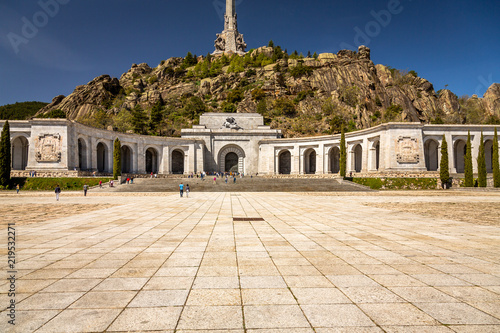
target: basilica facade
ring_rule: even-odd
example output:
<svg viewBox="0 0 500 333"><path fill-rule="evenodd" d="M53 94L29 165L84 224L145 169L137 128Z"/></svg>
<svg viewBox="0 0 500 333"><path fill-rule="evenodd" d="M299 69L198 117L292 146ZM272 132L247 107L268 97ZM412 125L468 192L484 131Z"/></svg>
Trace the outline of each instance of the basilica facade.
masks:
<svg viewBox="0 0 500 333"><path fill-rule="evenodd" d="M121 142L122 172L128 174L195 174L201 172L236 172L256 175L319 175L338 174L340 155L340 135L333 135L298 138L282 138L281 131L264 125L262 116L255 114L205 113L200 118L199 124L181 131L181 138L146 136L92 128L73 121L58 119L36 119L24 121L9 121L11 140L13 176L23 176L34 170L41 175L83 175L87 173L110 174L113 167L113 142L117 137ZM472 141L473 169L477 171L477 156L482 132L484 136L487 171L492 173L492 154L494 126L486 125L425 125L418 123L389 123L346 134L347 156L347 173L366 176L438 174L443 134L448 144L450 174L464 173L464 158L467 136L470 131Z"/></svg>

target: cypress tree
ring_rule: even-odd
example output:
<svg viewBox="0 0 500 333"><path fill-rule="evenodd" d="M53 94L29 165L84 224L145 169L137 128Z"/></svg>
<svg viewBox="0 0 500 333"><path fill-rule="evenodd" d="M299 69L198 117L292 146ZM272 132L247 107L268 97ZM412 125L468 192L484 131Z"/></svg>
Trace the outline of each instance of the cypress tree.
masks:
<svg viewBox="0 0 500 333"><path fill-rule="evenodd" d="M444 134L443 137L441 146L441 150L440 171L440 179L443 185L444 184L448 182L450 177L449 170L449 161L447 143Z"/></svg>
<svg viewBox="0 0 500 333"><path fill-rule="evenodd" d="M342 124L341 132L340 151L340 176L345 178L346 174L346 169L347 163L346 158L347 156L346 149L345 134L344 127Z"/></svg>
<svg viewBox="0 0 500 333"><path fill-rule="evenodd" d="M115 180L118 179L118 176L121 176L121 143L120 141L117 137L114 142L113 161L113 177Z"/></svg>
<svg viewBox="0 0 500 333"><path fill-rule="evenodd" d="M464 179L465 177L464 186L467 187L473 187L474 185L473 173L472 158L471 139L470 132L469 130L468 135L466 150L466 153L464 159Z"/></svg>
<svg viewBox="0 0 500 333"><path fill-rule="evenodd" d="M497 129L495 128L493 143L492 163L493 171L493 175L494 187L500 187L500 174L499 149L498 140Z"/></svg>
<svg viewBox="0 0 500 333"><path fill-rule="evenodd" d="M478 186L481 187L486 187L487 185L487 175L485 157L484 139L483 134L481 131L481 136L479 150L477 159L478 169Z"/></svg>
<svg viewBox="0 0 500 333"><path fill-rule="evenodd" d="M10 131L10 126L7 120L3 127L0 142L0 185L4 186L8 186L10 181L11 163L11 154Z"/></svg>

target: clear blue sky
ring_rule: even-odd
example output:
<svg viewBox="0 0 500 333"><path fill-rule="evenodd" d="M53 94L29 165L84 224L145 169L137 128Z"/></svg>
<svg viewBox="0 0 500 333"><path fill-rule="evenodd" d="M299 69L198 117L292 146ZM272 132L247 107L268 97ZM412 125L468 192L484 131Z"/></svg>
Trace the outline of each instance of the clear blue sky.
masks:
<svg viewBox="0 0 500 333"><path fill-rule="evenodd" d="M31 100L50 102L57 94L69 95L77 85L85 84L97 76L107 74L118 78L135 63L145 62L154 67L162 60L177 56L185 56L188 51L205 55L213 50L214 35L223 29L221 10L225 5L225 0L187 1L151 0L41 0L41 3L60 3L57 13L54 6L45 6L50 15L45 14L39 1L15 0L0 0L0 105ZM290 52L335 52L344 47L357 47L361 42L372 49L372 61L401 69L414 70L434 84L435 90L442 89L445 85L459 96L477 93L482 96L491 83L500 81L500 0L475 1L453 0L431 1L427 0L341 1L332 0L286 1L236 0L239 28L250 48L266 45L270 39ZM378 22L373 14L383 11L388 15L381 15ZM36 31L27 27L35 23L39 26Z"/></svg>

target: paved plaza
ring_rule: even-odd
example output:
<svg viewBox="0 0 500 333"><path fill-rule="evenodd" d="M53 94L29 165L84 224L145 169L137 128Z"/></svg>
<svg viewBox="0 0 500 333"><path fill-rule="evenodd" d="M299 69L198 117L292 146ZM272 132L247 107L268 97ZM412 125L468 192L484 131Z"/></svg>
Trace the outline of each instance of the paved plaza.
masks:
<svg viewBox="0 0 500 333"><path fill-rule="evenodd" d="M10 301L7 260L7 224L12 218L2 217L2 266L0 332L232 332L286 332L295 333L318 332L500 332L500 228L498 224L483 225L374 207L379 203L453 202L459 205L474 202L500 204L500 193L471 192L455 196L423 195L414 196L402 192L393 194L279 193L191 193L190 198L179 198L178 193L88 195L63 193L59 202L50 194L1 195L0 208L15 205L59 206L71 208L78 204L108 205L81 212L16 225L16 326L9 325L6 308Z"/></svg>

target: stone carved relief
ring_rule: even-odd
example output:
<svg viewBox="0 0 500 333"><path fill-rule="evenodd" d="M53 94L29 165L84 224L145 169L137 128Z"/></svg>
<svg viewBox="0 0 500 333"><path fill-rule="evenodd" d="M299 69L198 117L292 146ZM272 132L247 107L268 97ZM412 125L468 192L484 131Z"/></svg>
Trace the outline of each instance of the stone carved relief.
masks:
<svg viewBox="0 0 500 333"><path fill-rule="evenodd" d="M225 40L222 35L223 34L217 34L217 39L215 41L215 47L216 51L222 51L222 53L225 49Z"/></svg>
<svg viewBox="0 0 500 333"><path fill-rule="evenodd" d="M396 156L397 162L401 164L418 163L420 158L419 153L418 141L416 138L406 137L401 137L397 138L396 145Z"/></svg>
<svg viewBox="0 0 500 333"><path fill-rule="evenodd" d="M58 134L42 134L35 138L35 158L37 162L60 162L61 158L61 136Z"/></svg>
<svg viewBox="0 0 500 333"><path fill-rule="evenodd" d="M243 129L239 126L238 126L236 122L234 117L228 117L224 123L223 126L223 128L236 129L236 130Z"/></svg>

